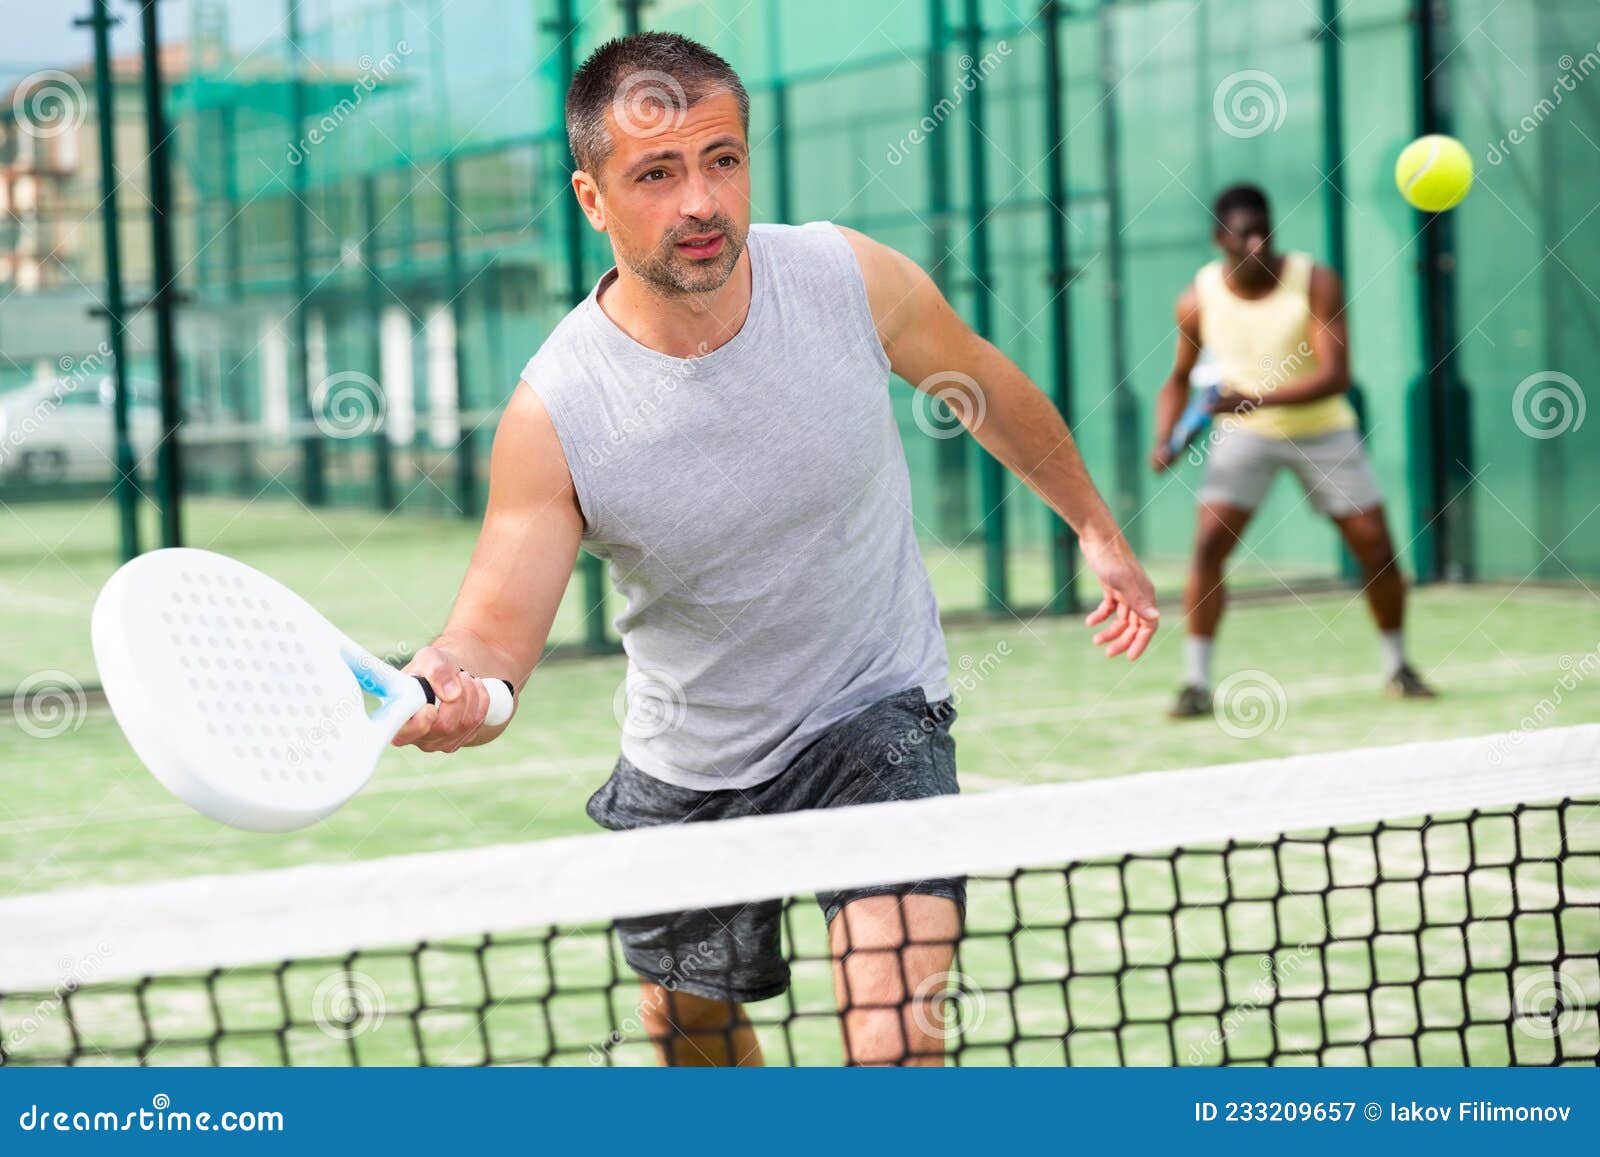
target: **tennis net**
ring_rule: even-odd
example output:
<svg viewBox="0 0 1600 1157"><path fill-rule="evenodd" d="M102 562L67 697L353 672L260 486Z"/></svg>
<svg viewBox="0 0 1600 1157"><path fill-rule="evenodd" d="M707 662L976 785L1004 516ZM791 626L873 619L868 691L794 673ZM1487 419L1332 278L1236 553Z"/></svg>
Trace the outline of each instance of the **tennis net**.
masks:
<svg viewBox="0 0 1600 1157"><path fill-rule="evenodd" d="M652 1064L652 1016L611 932L615 919L783 898L783 950L794 980L787 993L748 1007L767 1063L833 1064L845 1059L828 936L812 893L957 874L969 877L966 921L951 963L904 1008L953 1064L1472 1064L1597 1064L1600 1055L1600 724L1550 731L1325 754L946 798L366 861L14 897L0 903L0 1059L11 1064Z"/></svg>

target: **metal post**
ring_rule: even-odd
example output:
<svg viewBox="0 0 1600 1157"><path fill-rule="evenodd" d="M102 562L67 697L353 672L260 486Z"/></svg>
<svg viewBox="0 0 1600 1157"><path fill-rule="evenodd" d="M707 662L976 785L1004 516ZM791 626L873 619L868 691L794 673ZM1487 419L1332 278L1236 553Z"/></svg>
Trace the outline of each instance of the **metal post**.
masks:
<svg viewBox="0 0 1600 1157"><path fill-rule="evenodd" d="M991 336L993 296L990 249L987 220L991 209L988 197L986 156L988 144L984 131L983 84L975 75L965 96L969 134L970 199L969 222L972 245L972 271L974 279L974 329L985 338ZM1002 613L1009 608L1006 541L1005 474L1000 461L985 453L980 458L980 498L983 508L985 580L989 610ZM982 52L981 0L964 0L963 32L971 69L976 73Z"/></svg>
<svg viewBox="0 0 1600 1157"><path fill-rule="evenodd" d="M140 0L142 61L150 177L152 241L152 295L160 382L161 438L157 453L159 477L158 494L163 546L181 547L182 456L179 441L181 384L175 337L175 314L178 296L172 234L173 205L163 82L159 54L160 44L156 0Z"/></svg>
<svg viewBox="0 0 1600 1157"><path fill-rule="evenodd" d="M1138 409L1128 382L1124 255L1120 168L1120 126L1116 101L1115 38L1111 0L1103 0L1099 10L1100 57L1104 185L1107 210L1106 254L1109 270L1109 304L1113 385L1114 464L1116 484L1113 506L1120 526L1136 551L1143 546L1142 526L1135 520L1140 507L1141 464Z"/></svg>
<svg viewBox="0 0 1600 1157"><path fill-rule="evenodd" d="M106 267L105 304L114 393L115 477L112 489L117 502L122 560L127 561L139 554L137 465L132 448L129 426L125 348L125 303L120 261L118 183L115 156L115 88L110 69L109 29L116 21L109 13L107 0L92 0L91 14L74 22L78 27L89 26L93 31L101 197L100 211Z"/></svg>
<svg viewBox="0 0 1600 1157"><path fill-rule="evenodd" d="M369 356L380 391L384 390L383 382L382 313L384 307L385 293L381 277L378 233L381 227L377 207L377 178L369 173L362 177L362 226L364 255L367 274L367 310L369 322ZM376 505L383 511L392 511L397 507L392 452L388 431L382 422L372 432ZM386 390L383 399L387 410Z"/></svg>
<svg viewBox="0 0 1600 1157"><path fill-rule="evenodd" d="M302 427L302 499L309 507L325 504L324 448L313 420L313 393L320 384L309 381L309 320L306 300L311 291L308 265L309 223L307 156L291 167L290 179L291 195L293 285L292 328L296 352L290 362L299 388L292 392ZM290 124L293 140L300 140L307 113L307 104L303 72L304 53L300 45L300 0L287 0L287 40L292 68Z"/></svg>
<svg viewBox="0 0 1600 1157"><path fill-rule="evenodd" d="M650 0L619 0L619 6L622 10L624 19L624 34L630 36L636 35L642 30L642 9L647 6Z"/></svg>
<svg viewBox="0 0 1600 1157"><path fill-rule="evenodd" d="M1344 178L1344 141L1342 41L1339 34L1340 0L1321 0L1320 23L1316 35L1320 48L1322 91L1322 185L1321 196L1325 230L1325 260L1343 281L1347 276L1347 221ZM1342 541L1337 548L1339 570L1346 580L1357 581L1361 575L1360 566ZM1359 387L1352 380L1348 397L1364 429L1365 425L1365 404Z"/></svg>
<svg viewBox="0 0 1600 1157"><path fill-rule="evenodd" d="M608 648L605 613L606 599L604 570L599 558L586 552L579 557L584 591L586 644L593 649ZM569 301L575 306L586 297L589 290L584 271L583 250L585 219L575 197L570 192L563 199ZM576 52L577 30L575 0L556 0L557 16L552 28L558 39L557 50L563 97L577 68ZM568 150L566 157L569 172L576 169L576 161Z"/></svg>
<svg viewBox="0 0 1600 1157"><path fill-rule="evenodd" d="M952 294L950 225L951 211L949 148L944 130L934 132L926 139L927 179L929 191L930 252L928 266L932 279L947 297ZM936 524L939 536L946 542L962 541L970 531L967 478L969 446L963 438L938 439L934 448L936 485ZM927 108L938 108L947 97L945 86L945 50L948 37L943 0L928 0L929 38L925 73L927 84L925 100Z"/></svg>
<svg viewBox="0 0 1600 1157"><path fill-rule="evenodd" d="M1063 12L1060 0L1044 0L1040 9L1045 57L1045 138L1043 145L1047 160L1048 279L1051 296L1050 324L1053 368L1052 399L1070 429L1073 421L1073 357L1070 295L1072 276L1067 228L1068 196L1068 164L1065 122L1061 19ZM1062 519L1051 515L1053 592L1049 606L1059 614L1080 609L1076 586L1078 564L1076 535Z"/></svg>
<svg viewBox="0 0 1600 1157"><path fill-rule="evenodd" d="M1419 579L1427 580L1471 578L1470 442L1467 393L1457 373L1456 266L1453 220L1450 214L1429 214L1418 212L1420 251L1418 301L1423 374L1412 390L1413 455L1422 457L1420 494L1425 498L1416 511ZM1440 43L1448 26L1448 5L1441 0L1413 0L1416 89L1416 123L1419 134L1450 133L1449 97ZM1415 446L1419 434L1424 445Z"/></svg>
<svg viewBox="0 0 1600 1157"><path fill-rule="evenodd" d="M466 309L461 299L464 291L459 234L459 191L454 157L448 154L442 162L447 268L447 289L453 337L453 360L455 369L458 440L455 452L457 503L462 517L472 517L480 513L476 481L474 432L468 422L469 400L465 338Z"/></svg>
<svg viewBox="0 0 1600 1157"><path fill-rule="evenodd" d="M792 160L789 127L789 115L788 86L782 75L782 43L779 0L768 0L767 11L768 39L768 67L773 105L773 119L772 142L775 158L776 202L775 206L777 219L780 223L790 223L793 215L792 192Z"/></svg>

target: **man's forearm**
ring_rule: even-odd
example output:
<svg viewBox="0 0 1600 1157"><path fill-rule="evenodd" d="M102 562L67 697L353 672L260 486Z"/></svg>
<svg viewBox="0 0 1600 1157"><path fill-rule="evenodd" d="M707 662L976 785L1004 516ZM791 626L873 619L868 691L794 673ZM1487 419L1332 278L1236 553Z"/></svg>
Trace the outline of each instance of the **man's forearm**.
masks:
<svg viewBox="0 0 1600 1157"><path fill-rule="evenodd" d="M1094 484L1068 428L1051 401L1014 367L1011 374L990 390L984 419L972 431L982 446L1022 480L1083 539L1109 540L1121 534L1115 520Z"/></svg>
<svg viewBox="0 0 1600 1157"><path fill-rule="evenodd" d="M1252 399L1257 407L1302 404L1346 392L1348 388L1347 375L1337 371L1320 371L1313 374L1277 388L1264 391L1259 398Z"/></svg>

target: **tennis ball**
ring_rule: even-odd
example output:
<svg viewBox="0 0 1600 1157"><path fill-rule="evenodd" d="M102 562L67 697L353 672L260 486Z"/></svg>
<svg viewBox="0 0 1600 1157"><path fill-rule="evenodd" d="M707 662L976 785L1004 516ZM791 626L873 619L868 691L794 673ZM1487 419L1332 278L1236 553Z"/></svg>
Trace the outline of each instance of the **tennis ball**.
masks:
<svg viewBox="0 0 1600 1157"><path fill-rule="evenodd" d="M1465 147L1457 139L1444 135L1429 135L1412 142L1400 155L1396 168L1396 182L1402 194L1410 204L1426 212L1439 213L1453 209L1463 201L1470 191L1474 175L1473 160Z"/></svg>

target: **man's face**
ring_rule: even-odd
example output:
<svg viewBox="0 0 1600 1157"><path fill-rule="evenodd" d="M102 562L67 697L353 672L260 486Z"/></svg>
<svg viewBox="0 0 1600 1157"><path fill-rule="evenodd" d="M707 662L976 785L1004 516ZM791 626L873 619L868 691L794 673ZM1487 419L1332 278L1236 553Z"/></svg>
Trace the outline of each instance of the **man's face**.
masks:
<svg viewBox="0 0 1600 1157"><path fill-rule="evenodd" d="M1272 255L1272 234L1270 221L1266 213L1252 209L1234 209L1225 214L1218 224L1214 234L1215 242L1228 258L1231 265L1247 273L1256 274L1270 271L1269 261Z"/></svg>
<svg viewBox="0 0 1600 1157"><path fill-rule="evenodd" d="M731 94L718 92L684 110L635 101L614 105L607 117L613 149L601 165L592 206L580 191L580 198L592 222L610 235L618 262L665 296L714 292L727 282L746 243L750 217L748 149L737 102Z"/></svg>

